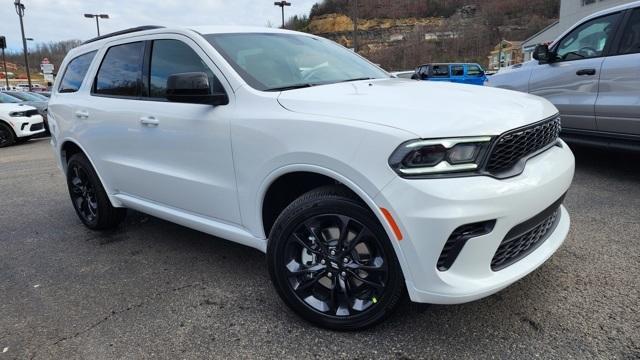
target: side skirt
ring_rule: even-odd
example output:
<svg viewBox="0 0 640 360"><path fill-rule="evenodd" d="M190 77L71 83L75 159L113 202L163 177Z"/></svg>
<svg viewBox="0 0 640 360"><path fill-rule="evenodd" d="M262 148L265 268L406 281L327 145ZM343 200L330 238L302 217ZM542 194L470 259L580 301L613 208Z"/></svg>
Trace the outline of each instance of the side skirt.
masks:
<svg viewBox="0 0 640 360"><path fill-rule="evenodd" d="M172 208L122 193L111 195L126 207L190 228L227 240L254 248L266 254L267 240L256 237L244 229L235 225L222 222L197 214L189 213L179 209Z"/></svg>

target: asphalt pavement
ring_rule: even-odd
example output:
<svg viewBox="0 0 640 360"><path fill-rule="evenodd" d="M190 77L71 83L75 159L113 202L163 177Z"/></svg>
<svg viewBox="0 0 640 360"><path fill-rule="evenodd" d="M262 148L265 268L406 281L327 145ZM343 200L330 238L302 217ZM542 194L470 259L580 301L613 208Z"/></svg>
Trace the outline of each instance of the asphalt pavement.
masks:
<svg viewBox="0 0 640 360"><path fill-rule="evenodd" d="M538 270L496 295L464 305L444 306L404 303L396 314L380 326L361 332L332 332L315 327L295 316L279 299L269 280L264 255L258 251L139 213L130 212L123 226L110 233L88 231L77 218L67 194L64 178L56 166L47 138L0 150L0 359L100 359L133 358L191 359L214 358L384 358L407 359L430 358L517 358L601 358L640 359L640 154L574 147L577 160L576 176L565 201L572 221L569 237L556 254Z"/></svg>

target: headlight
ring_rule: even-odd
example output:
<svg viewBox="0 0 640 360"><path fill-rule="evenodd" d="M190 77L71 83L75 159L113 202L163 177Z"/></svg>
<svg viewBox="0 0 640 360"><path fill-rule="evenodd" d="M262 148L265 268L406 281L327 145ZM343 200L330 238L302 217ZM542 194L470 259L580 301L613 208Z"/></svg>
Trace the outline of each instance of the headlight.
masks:
<svg viewBox="0 0 640 360"><path fill-rule="evenodd" d="M27 112L25 111L14 111L16 112L11 112L8 114L12 117L25 117L27 116Z"/></svg>
<svg viewBox="0 0 640 360"><path fill-rule="evenodd" d="M448 173L474 172L481 166L489 147L491 140L490 135L480 137L468 137L422 140L414 140L401 144L394 152L389 159L389 165L400 175L404 177L420 177Z"/></svg>

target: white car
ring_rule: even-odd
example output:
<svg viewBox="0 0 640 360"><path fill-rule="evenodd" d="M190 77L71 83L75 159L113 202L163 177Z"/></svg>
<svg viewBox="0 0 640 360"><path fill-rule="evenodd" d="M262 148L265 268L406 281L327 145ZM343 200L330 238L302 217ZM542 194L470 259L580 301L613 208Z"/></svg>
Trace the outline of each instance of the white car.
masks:
<svg viewBox="0 0 640 360"><path fill-rule="evenodd" d="M395 76L393 77L402 78L411 79L415 72L416 71L413 70L409 71L404 71L392 72L391 75Z"/></svg>
<svg viewBox="0 0 640 360"><path fill-rule="evenodd" d="M73 205L84 224L94 230L116 227L130 208L266 252L271 279L284 302L304 318L327 328L356 329L374 325L389 315L406 292L413 301L446 304L464 303L490 295L523 277L545 262L562 244L569 230L569 215L561 203L574 175L574 158L568 146L558 138L560 126L557 109L543 98L505 90L395 78L356 54L328 40L308 34L275 29L235 27L164 28L143 26L92 40L72 50L64 60L48 106L53 149L66 178Z"/></svg>
<svg viewBox="0 0 640 360"><path fill-rule="evenodd" d="M16 142L26 141L35 135L45 131L44 123L42 116L38 114L38 110L34 107L11 102L3 102L2 98L8 96L0 92L0 148L12 145Z"/></svg>

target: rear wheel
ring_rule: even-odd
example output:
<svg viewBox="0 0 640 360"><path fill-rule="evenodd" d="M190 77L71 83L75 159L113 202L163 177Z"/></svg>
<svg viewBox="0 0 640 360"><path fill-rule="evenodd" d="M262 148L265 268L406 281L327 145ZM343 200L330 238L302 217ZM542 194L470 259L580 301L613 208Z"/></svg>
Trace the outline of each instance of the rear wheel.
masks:
<svg viewBox="0 0 640 360"><path fill-rule="evenodd" d="M12 129L6 124L2 122L0 122L0 148L9 146L15 143L15 136Z"/></svg>
<svg viewBox="0 0 640 360"><path fill-rule="evenodd" d="M89 228L95 230L107 229L116 227L122 221L126 215L126 209L113 207L97 175L88 159L83 154L79 153L74 155L69 159L67 169L67 182L70 196L75 210L82 222Z"/></svg>
<svg viewBox="0 0 640 360"><path fill-rule="evenodd" d="M304 318L320 326L340 330L354 330L375 325L390 315L404 294L404 280L390 240L377 219L365 205L338 186L331 186L310 191L291 203L277 219L269 238L268 257L271 278L279 294L288 306Z"/></svg>

